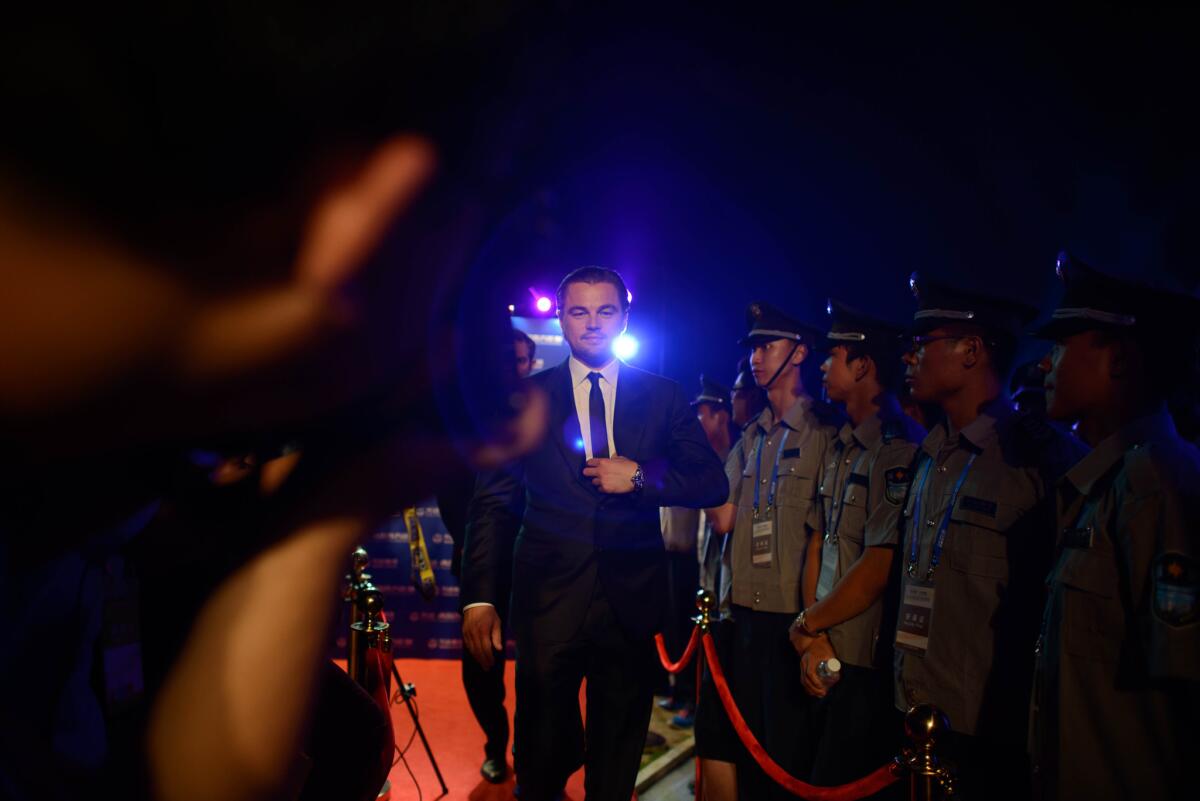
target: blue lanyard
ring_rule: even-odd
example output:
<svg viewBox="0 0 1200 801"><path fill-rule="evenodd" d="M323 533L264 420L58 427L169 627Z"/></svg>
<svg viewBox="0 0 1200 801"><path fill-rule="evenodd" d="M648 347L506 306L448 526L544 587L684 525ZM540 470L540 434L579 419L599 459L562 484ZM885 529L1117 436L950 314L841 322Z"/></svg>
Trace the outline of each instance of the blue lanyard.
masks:
<svg viewBox="0 0 1200 801"><path fill-rule="evenodd" d="M925 577L926 582L931 581L935 568L939 563L952 513L960 491L970 470L978 454L972 453L954 486L953 490L932 546L929 563ZM913 523L911 543L907 572L910 577L915 578L919 559L919 549L920 533L923 522L921 513L923 492L927 478L933 467L933 459L926 458L915 490L913 516Z"/></svg>
<svg viewBox="0 0 1200 801"><path fill-rule="evenodd" d="M826 540L833 544L838 543L838 533L840 526L840 521L846 505L846 499L850 486L849 477L853 475L860 465L867 452L864 448L851 467L842 490L840 504L837 508L831 530L826 533ZM836 488L841 472L842 463L848 460L842 460L839 453L839 462L838 469L835 473L834 486Z"/></svg>
<svg viewBox="0 0 1200 801"><path fill-rule="evenodd" d="M767 502L767 513L773 509L777 485L780 462L789 430L784 426L780 442L774 460ZM756 472L754 486L754 518L760 517L760 493L762 466L762 451L765 434L760 433L757 446L756 465Z"/></svg>

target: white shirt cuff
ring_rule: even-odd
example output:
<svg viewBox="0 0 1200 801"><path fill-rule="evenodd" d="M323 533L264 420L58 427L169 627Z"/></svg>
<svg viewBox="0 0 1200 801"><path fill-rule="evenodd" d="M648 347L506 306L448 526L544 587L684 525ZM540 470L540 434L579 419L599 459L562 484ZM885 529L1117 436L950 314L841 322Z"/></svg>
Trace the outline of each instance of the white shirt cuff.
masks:
<svg viewBox="0 0 1200 801"><path fill-rule="evenodd" d="M494 604L486 602L477 602L466 605L462 608L464 612L472 608L477 607L485 606L494 608Z"/></svg>

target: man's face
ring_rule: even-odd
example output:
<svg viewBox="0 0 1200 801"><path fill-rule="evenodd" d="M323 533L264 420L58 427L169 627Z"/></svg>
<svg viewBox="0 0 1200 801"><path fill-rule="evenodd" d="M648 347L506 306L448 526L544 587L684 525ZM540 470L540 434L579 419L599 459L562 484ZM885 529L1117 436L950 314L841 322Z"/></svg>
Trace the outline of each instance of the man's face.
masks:
<svg viewBox="0 0 1200 801"><path fill-rule="evenodd" d="M732 419L735 426L742 428L750 421L752 413L752 406L754 399L754 391L747 389L732 390L731 397Z"/></svg>
<svg viewBox="0 0 1200 801"><path fill-rule="evenodd" d="M915 347L903 356L903 360L906 365L905 379L910 388L912 397L915 401L937 403L960 389L963 384L965 371L959 350L964 337L953 335L945 328L938 328L922 336L923 344Z"/></svg>
<svg viewBox="0 0 1200 801"><path fill-rule="evenodd" d="M529 348L528 343L523 340L514 340L514 346L516 361L516 369L518 377L523 379L529 376L533 368L533 360L529 352Z"/></svg>
<svg viewBox="0 0 1200 801"><path fill-rule="evenodd" d="M781 372L780 367L790 358L792 365L799 365L807 355L807 347L803 345L797 346L792 340L776 339L753 345L750 361L751 370L757 385L766 389L768 384L778 372L781 376L786 370ZM776 378L776 384L785 379Z"/></svg>
<svg viewBox="0 0 1200 801"><path fill-rule="evenodd" d="M847 360L848 351L845 345L836 345L831 348L828 358L822 363L821 368L823 375L822 382L829 400L842 402L846 401L856 385L855 372L856 362L851 362Z"/></svg>
<svg viewBox="0 0 1200 801"><path fill-rule="evenodd" d="M617 288L611 282L596 283L572 282L566 287L562 307L559 311L559 318L563 334L574 356L589 366L601 367L613 359L612 349L614 341L626 328L628 314L622 311L621 302Z"/></svg>
<svg viewBox="0 0 1200 801"><path fill-rule="evenodd" d="M1085 331L1058 340L1039 365L1046 374L1045 381L1047 415L1055 420L1072 421L1082 418L1097 399L1106 397L1110 391L1110 367L1111 349L1102 344L1094 331Z"/></svg>
<svg viewBox="0 0 1200 801"><path fill-rule="evenodd" d="M729 412L724 406L710 403L702 403L697 405L697 417L710 443L714 443L718 441L722 431L727 431L729 422Z"/></svg>

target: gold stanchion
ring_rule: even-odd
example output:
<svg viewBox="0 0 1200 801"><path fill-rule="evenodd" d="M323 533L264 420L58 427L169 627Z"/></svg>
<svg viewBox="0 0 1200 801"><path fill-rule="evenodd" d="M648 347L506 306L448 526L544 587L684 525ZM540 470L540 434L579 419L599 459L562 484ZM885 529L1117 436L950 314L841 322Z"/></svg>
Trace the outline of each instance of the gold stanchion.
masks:
<svg viewBox="0 0 1200 801"><path fill-rule="evenodd" d="M383 597L380 591L369 585L358 596L356 605L363 618L351 624L348 653L348 674L363 687L371 687L371 682L366 674L370 663L367 657L368 650L378 650L382 654L390 656L391 643L388 623L381 619L383 607ZM383 682L389 696L391 675L383 675Z"/></svg>
<svg viewBox="0 0 1200 801"><path fill-rule="evenodd" d="M695 603L698 610L699 614L691 619L700 629L701 635L709 631L712 615L716 607L716 603L712 593L705 589L701 588L696 593L696 599Z"/></svg>
<svg viewBox="0 0 1200 801"><path fill-rule="evenodd" d="M368 551L360 547L353 552L351 558L351 572L346 576L348 583L344 597L351 607L351 622L349 635L347 673L370 693L381 680L390 713L392 679L394 679L398 697L403 700L441 788L442 797L448 793L447 787L424 731L412 699L416 692L415 685L404 682L393 660L390 627L384 615L384 596L370 581L371 577L365 570L369 562ZM382 676L372 678L369 673L372 662L368 657L372 649L379 652L376 664L381 667ZM376 800L385 801L390 797L390 781L386 781Z"/></svg>
<svg viewBox="0 0 1200 801"><path fill-rule="evenodd" d="M953 765L940 758L937 752L937 739L950 730L949 720L936 706L924 704L910 709L905 718L905 730L910 744L902 750L901 760L909 775L910 801L934 801L955 796L955 773Z"/></svg>

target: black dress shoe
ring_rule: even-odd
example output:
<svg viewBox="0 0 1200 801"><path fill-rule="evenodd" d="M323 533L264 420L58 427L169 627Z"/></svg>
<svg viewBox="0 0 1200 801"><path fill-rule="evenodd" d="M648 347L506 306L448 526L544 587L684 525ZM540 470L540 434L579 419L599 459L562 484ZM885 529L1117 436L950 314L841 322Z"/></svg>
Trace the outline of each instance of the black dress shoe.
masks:
<svg viewBox="0 0 1200 801"><path fill-rule="evenodd" d="M480 769L480 772L484 779L490 783L495 784L502 783L507 777L507 766L505 761L501 759L493 759L489 758L484 761Z"/></svg>

